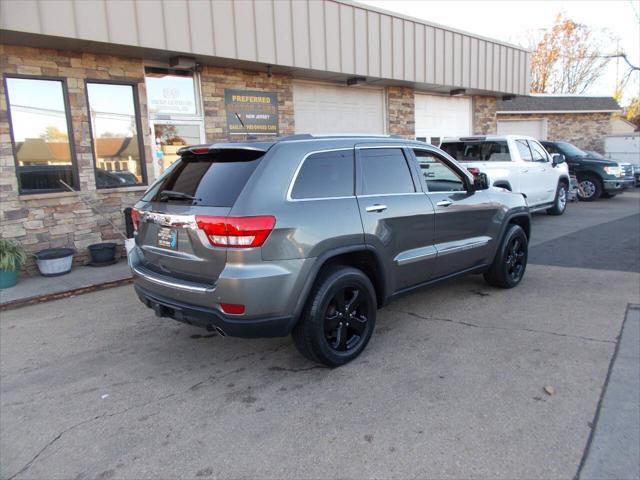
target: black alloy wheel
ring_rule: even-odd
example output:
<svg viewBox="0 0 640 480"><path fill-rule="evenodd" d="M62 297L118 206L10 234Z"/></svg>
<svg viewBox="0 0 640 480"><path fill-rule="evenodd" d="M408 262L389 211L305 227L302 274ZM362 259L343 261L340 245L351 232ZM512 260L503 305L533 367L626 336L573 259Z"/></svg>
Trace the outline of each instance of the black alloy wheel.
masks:
<svg viewBox="0 0 640 480"><path fill-rule="evenodd" d="M337 352L343 352L356 348L365 336L368 329L368 319L370 306L366 297L357 285L345 285L337 291L327 305L324 318L324 328L325 338L330 348Z"/></svg>
<svg viewBox="0 0 640 480"><path fill-rule="evenodd" d="M512 238L507 247L507 255L505 261L507 268L507 273L513 282L519 282L524 272L526 263L526 251L524 247L524 243L521 238L517 237Z"/></svg>

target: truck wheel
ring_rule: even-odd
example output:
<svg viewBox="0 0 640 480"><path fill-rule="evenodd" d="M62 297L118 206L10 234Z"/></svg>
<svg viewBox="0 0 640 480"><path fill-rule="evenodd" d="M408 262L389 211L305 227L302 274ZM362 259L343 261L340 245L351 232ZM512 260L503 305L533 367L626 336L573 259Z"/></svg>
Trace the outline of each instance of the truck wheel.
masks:
<svg viewBox="0 0 640 480"><path fill-rule="evenodd" d="M332 367L340 366L354 359L364 350L374 330L377 310L375 290L370 280L362 271L352 267L334 266L322 272L312 290L302 315L292 334L293 340L300 353L310 360Z"/></svg>
<svg viewBox="0 0 640 480"><path fill-rule="evenodd" d="M558 185L553 207L546 210L547 214L552 215L562 215L565 211L567 203L567 187L565 183L561 182Z"/></svg>
<svg viewBox="0 0 640 480"><path fill-rule="evenodd" d="M518 225L510 225L507 230L499 247L493 262L489 270L483 274L486 282L493 286L504 288L512 288L518 285L522 279L524 275L527 263L528 253L528 241L524 230Z"/></svg>
<svg viewBox="0 0 640 480"><path fill-rule="evenodd" d="M603 192L602 184L600 180L597 176L589 174L585 174L578 177L578 191L577 195L580 200L589 202L599 199Z"/></svg>

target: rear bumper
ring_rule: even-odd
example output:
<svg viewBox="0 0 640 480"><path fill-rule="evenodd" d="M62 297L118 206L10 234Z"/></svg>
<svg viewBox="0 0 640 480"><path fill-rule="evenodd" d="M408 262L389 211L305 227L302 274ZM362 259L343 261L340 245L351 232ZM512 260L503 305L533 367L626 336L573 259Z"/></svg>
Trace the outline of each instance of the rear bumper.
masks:
<svg viewBox="0 0 640 480"><path fill-rule="evenodd" d="M250 338L287 336L293 327L293 317L289 316L245 319L246 318L234 318L217 310L180 302L175 300L160 296L147 290L136 284L134 288L140 300L148 307L154 310L157 316L168 317L181 322L204 328L210 331L217 330L225 335Z"/></svg>

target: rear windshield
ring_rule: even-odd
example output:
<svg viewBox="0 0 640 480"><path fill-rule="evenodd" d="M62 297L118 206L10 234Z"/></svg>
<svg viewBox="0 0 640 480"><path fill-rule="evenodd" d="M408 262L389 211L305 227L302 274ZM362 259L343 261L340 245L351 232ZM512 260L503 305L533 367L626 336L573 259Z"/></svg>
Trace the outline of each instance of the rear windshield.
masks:
<svg viewBox="0 0 640 480"><path fill-rule="evenodd" d="M510 161L508 145L506 141L473 141L461 142L451 142L443 143L440 148L446 152L455 159L462 162L483 161Z"/></svg>
<svg viewBox="0 0 640 480"><path fill-rule="evenodd" d="M215 151L209 154L201 154L197 155L189 153L183 155L159 181L143 197L144 201L164 202L208 206L232 207L234 203L264 155L263 151L227 149Z"/></svg>

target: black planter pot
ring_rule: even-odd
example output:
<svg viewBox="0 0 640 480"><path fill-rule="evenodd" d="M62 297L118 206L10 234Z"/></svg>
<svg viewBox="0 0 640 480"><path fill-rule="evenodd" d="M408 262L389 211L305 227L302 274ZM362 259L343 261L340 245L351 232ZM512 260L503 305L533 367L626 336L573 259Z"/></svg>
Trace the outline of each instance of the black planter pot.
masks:
<svg viewBox="0 0 640 480"><path fill-rule="evenodd" d="M90 244L88 248L90 253L91 259L90 265L95 266L104 266L113 264L116 261L115 256L117 245L117 243L107 242L105 243L100 243L91 245Z"/></svg>

